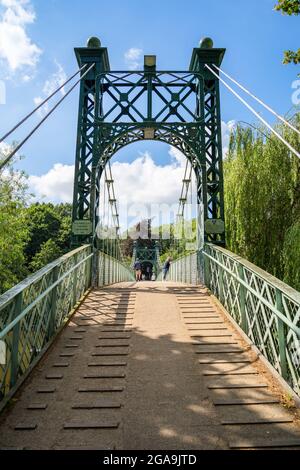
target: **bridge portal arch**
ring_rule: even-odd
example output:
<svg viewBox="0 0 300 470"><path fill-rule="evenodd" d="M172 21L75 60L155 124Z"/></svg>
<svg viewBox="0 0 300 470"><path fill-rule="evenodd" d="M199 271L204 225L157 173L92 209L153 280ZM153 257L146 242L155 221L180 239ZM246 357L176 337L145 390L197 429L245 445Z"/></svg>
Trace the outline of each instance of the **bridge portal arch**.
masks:
<svg viewBox="0 0 300 470"><path fill-rule="evenodd" d="M220 66L226 50L213 48L211 41L204 40L193 51L189 71L157 71L155 56L145 56L143 71L110 71L107 48L101 47L100 41L92 37L85 48L76 48L75 53L80 67L94 65L87 75L82 79L80 90L74 186L72 238L73 246L92 241L97 223L97 208L99 204L99 186L101 174L110 158L122 147L141 140L154 140L167 143L179 149L190 161L196 174L197 183L198 221L201 243L207 241L221 245L225 244L223 181L219 80L206 68L206 64Z"/></svg>

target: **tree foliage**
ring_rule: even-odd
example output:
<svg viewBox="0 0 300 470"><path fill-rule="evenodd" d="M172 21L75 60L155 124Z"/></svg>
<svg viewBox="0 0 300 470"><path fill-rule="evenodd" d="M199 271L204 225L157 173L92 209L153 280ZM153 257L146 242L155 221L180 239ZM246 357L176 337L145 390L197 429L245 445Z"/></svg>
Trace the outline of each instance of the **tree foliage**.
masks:
<svg viewBox="0 0 300 470"><path fill-rule="evenodd" d="M25 212L26 221L28 229L29 237L28 241L26 245L25 252L29 267L36 266L36 263L31 264L32 262L41 251L41 257L47 258L48 262L52 261L54 255L50 256L53 251L52 248L47 257L45 251L49 247L53 246L46 243L50 240L57 245L57 251L54 252L59 256L69 250L70 244L71 216L71 205L67 204L62 204L55 206L50 203L35 203L28 207Z"/></svg>
<svg viewBox="0 0 300 470"><path fill-rule="evenodd" d="M26 260L24 252L24 248L28 239L28 232L24 217L24 208L26 204L27 196L27 184L25 176L22 172L14 171L12 164L6 167L5 171L0 172L0 293L10 288L26 275L27 271L26 264ZM0 152L0 160L6 157L6 151Z"/></svg>
<svg viewBox="0 0 300 470"><path fill-rule="evenodd" d="M70 249L71 215L71 204L66 204L55 205L51 204L30 204L31 197L28 188L26 175L22 172L15 170L12 161L0 174L0 294L12 287L31 273L57 258ZM10 149L4 150L0 154L0 160L4 158Z"/></svg>
<svg viewBox="0 0 300 470"><path fill-rule="evenodd" d="M284 243L283 252L284 274L284 281L288 284L295 287L300 291L300 218L287 230Z"/></svg>
<svg viewBox="0 0 300 470"><path fill-rule="evenodd" d="M29 239L25 251L29 264L41 248L41 247L47 240L55 238L60 228L60 221L56 213L52 204L47 204L43 203L41 204L37 203L31 205L26 211L26 220L29 233Z"/></svg>
<svg viewBox="0 0 300 470"><path fill-rule="evenodd" d="M275 10L280 11L284 14L286 14L290 16L293 15L299 15L300 13L300 0L278 0L278 2L275 6ZM284 56L283 63L286 64L292 63L296 64L300 63L300 48L296 51L289 50L285 51Z"/></svg>
<svg viewBox="0 0 300 470"><path fill-rule="evenodd" d="M300 0L278 0L278 2L276 6L275 5L275 10L280 11L284 14L293 15L298 15L300 12Z"/></svg>
<svg viewBox="0 0 300 470"><path fill-rule="evenodd" d="M62 253L58 245L53 239L50 239L45 242L43 242L41 246L39 251L35 254L30 263L30 271L34 272L40 269L49 263L60 257Z"/></svg>
<svg viewBox="0 0 300 470"><path fill-rule="evenodd" d="M300 62L300 48L296 51L289 50L285 51L284 56L283 63L286 64L294 63L295 64L299 64Z"/></svg>
<svg viewBox="0 0 300 470"><path fill-rule="evenodd" d="M252 129L238 126L232 134L228 156L224 164L225 202L227 237L228 248L237 253L281 279L287 278L286 270L293 273L293 269L299 269L300 262L299 251L294 250L289 258L288 247L292 240L292 235L296 229L290 229L300 218L300 163L280 141L269 133L266 129L262 129L263 134ZM296 148L300 151L300 138L282 125L277 125L277 129ZM291 279L290 274L288 278L294 287L300 288L297 279ZM295 125L300 127L300 114L295 119Z"/></svg>

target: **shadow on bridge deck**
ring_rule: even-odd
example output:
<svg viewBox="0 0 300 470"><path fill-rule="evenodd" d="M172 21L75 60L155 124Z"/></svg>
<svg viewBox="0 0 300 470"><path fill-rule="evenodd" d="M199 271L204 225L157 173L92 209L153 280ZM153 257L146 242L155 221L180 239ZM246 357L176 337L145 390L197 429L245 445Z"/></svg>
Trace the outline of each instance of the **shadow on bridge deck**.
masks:
<svg viewBox="0 0 300 470"><path fill-rule="evenodd" d="M1 418L0 448L41 449L216 449L274 447L300 447L300 430L297 410L284 408L280 401L282 392L273 382L253 353L247 350L246 345L203 288L169 283L142 282L137 284L125 283L91 292L72 318L47 355L38 365Z"/></svg>

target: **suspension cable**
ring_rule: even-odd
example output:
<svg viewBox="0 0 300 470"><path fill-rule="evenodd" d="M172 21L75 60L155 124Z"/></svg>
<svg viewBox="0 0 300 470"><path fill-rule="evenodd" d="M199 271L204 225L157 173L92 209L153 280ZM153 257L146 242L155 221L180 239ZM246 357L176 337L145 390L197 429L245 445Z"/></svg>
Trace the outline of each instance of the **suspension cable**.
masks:
<svg viewBox="0 0 300 470"><path fill-rule="evenodd" d="M176 244L176 248L178 251L180 244L179 240L183 235L184 230L185 232L185 225L184 220L186 204L188 203L189 191L191 186L192 170L192 165L187 158L184 174L182 181L182 185L181 192L179 200L178 208L178 212L176 216L176 230L178 237ZM192 198L191 200L191 206L192 204ZM179 232L180 229L180 234Z"/></svg>
<svg viewBox="0 0 300 470"><path fill-rule="evenodd" d="M108 210L110 210L112 226L115 228L115 236L114 241L115 255L117 255L117 248L119 252L119 259L123 261L123 256L120 244L120 238L119 233L120 225L118 209L116 196L114 186L114 181L110 161L105 168L105 180L108 180L107 186L108 200L108 206L109 206Z"/></svg>
<svg viewBox="0 0 300 470"><path fill-rule="evenodd" d="M244 125L249 126L258 132L262 134L265 138L269 140L271 139L270 136L269 136L263 132L260 128L246 121L240 120L235 122L237 122L237 124L246 124Z"/></svg>
<svg viewBox="0 0 300 470"><path fill-rule="evenodd" d="M25 122L36 112L54 96L66 85L88 65L86 64L85 64L78 70L68 79L52 93L46 98L36 107L20 121L9 131L4 135L0 138L0 143L2 142L8 137L16 130Z"/></svg>
<svg viewBox="0 0 300 470"><path fill-rule="evenodd" d="M106 182L105 184L106 177L106 171L105 169L103 188L103 228L102 232L103 240L103 250L105 253L105 247L107 251L107 231L105 227L107 215L106 210ZM105 229L105 234L104 232Z"/></svg>
<svg viewBox="0 0 300 470"><path fill-rule="evenodd" d="M185 186L183 182L186 178L188 167L188 160L186 160L186 164L185 168L184 175L182 183L181 192L179 200L178 212L177 216L179 217L183 214L182 207L181 208L184 195L184 190Z"/></svg>
<svg viewBox="0 0 300 470"><path fill-rule="evenodd" d="M29 139L36 131L65 99L88 73L94 66L95 64L93 63L76 82L67 92L50 110L45 116L21 142L12 150L9 154L0 164L0 171L4 167L21 148Z"/></svg>
<svg viewBox="0 0 300 470"><path fill-rule="evenodd" d="M254 110L254 108L248 103L226 82L212 69L209 65L205 64L205 67L217 78L223 83L225 87L239 99L257 118L276 136L283 144L287 146L292 153L300 159L300 153L295 149L274 129L273 128L264 118L262 118L258 112Z"/></svg>
<svg viewBox="0 0 300 470"><path fill-rule="evenodd" d="M192 164L191 166L189 160L187 160L184 175L184 177L182 181L182 186L180 198L179 202L178 213L179 216L184 216L184 209L187 201L189 188L191 182L192 172ZM187 171L190 170L189 172Z"/></svg>
<svg viewBox="0 0 300 470"><path fill-rule="evenodd" d="M220 68L217 65L213 64L214 67L225 76L251 97L254 99L266 109L278 118L282 122L300 135L300 130L298 129L294 126L281 115L279 114L269 106L263 101L255 95L242 85L236 80Z"/></svg>

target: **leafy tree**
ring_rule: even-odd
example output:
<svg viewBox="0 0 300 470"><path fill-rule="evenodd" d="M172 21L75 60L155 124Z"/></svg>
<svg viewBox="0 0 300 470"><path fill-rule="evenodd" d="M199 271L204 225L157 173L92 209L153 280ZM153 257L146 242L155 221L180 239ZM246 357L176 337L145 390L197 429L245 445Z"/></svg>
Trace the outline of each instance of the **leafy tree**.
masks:
<svg viewBox="0 0 300 470"><path fill-rule="evenodd" d="M24 172L16 171L13 166L15 159L0 172L0 294L7 290L26 277L29 273L38 269L57 258L70 249L71 226L71 216L72 206L68 204L35 204L29 205L31 196L28 190L27 178ZM0 151L0 161L5 158L11 147L1 146Z"/></svg>
<svg viewBox="0 0 300 470"><path fill-rule="evenodd" d="M41 246L49 239L55 240L60 229L61 223L59 217L52 204L41 203L34 203L26 211L26 218L29 235L29 239L25 249L26 256L29 264L36 254L41 250Z"/></svg>
<svg viewBox="0 0 300 470"><path fill-rule="evenodd" d="M127 236L127 237L120 240L120 243L122 251L123 256L124 256L127 258L131 258L133 254L133 239L129 236Z"/></svg>
<svg viewBox="0 0 300 470"><path fill-rule="evenodd" d="M60 257L62 253L60 249L55 241L51 239L49 239L41 245L40 249L34 256L31 261L30 266L30 270L34 272L40 269L49 263Z"/></svg>
<svg viewBox="0 0 300 470"><path fill-rule="evenodd" d="M19 171L14 170L11 162L4 170L0 172L0 293L2 293L20 281L27 274L26 261L24 254L24 248L28 238L28 230L25 222L24 211L27 201L28 188L25 174ZM5 150L0 151L0 160L4 159L9 149Z"/></svg>
<svg viewBox="0 0 300 470"><path fill-rule="evenodd" d="M300 291L300 268L299 270L300 262L300 219L296 222L290 227L286 233L284 243L283 252L284 274L284 281L288 284L294 287Z"/></svg>
<svg viewBox="0 0 300 470"><path fill-rule="evenodd" d="M294 14L296 15L300 13L300 1L298 0L278 0L278 2L276 6L275 5L275 10L284 12L282 13L284 14L292 15Z"/></svg>
<svg viewBox="0 0 300 470"><path fill-rule="evenodd" d="M276 6L275 5L275 10L280 11L284 14L286 14L290 16L293 15L299 15L300 13L300 0L278 0L278 2ZM283 62L285 64L293 63L296 64L300 63L300 48L296 51L290 51L292 50L285 51Z"/></svg>
<svg viewBox="0 0 300 470"><path fill-rule="evenodd" d="M26 245L25 249L28 265L32 271L40 267L41 260L44 260L46 264L70 250L71 232L71 214L72 206L69 204L64 204L54 205L50 203L42 203L44 204L34 203L26 209L26 218L29 234L29 239Z"/></svg>
<svg viewBox="0 0 300 470"><path fill-rule="evenodd" d="M237 253L281 279L288 277L292 286L297 287L297 282L291 278L290 274L286 274L286 268L290 273L300 265L300 258L296 249L292 251L289 258L288 249L289 243L294 243L291 238L296 231L289 232L290 228L300 217L300 163L279 140L269 133L267 129L262 129L263 134L256 132L251 129L238 126L231 136L229 153L224 165L225 203L228 248ZM276 128L295 148L300 149L300 141L298 136L281 124ZM294 124L300 128L300 114L294 116Z"/></svg>
<svg viewBox="0 0 300 470"><path fill-rule="evenodd" d="M71 232L72 210L72 205L67 203L63 204L54 205L54 209L60 221L60 229L58 233L56 238L56 242L63 252L66 252L70 250L71 242Z"/></svg>

